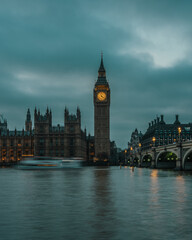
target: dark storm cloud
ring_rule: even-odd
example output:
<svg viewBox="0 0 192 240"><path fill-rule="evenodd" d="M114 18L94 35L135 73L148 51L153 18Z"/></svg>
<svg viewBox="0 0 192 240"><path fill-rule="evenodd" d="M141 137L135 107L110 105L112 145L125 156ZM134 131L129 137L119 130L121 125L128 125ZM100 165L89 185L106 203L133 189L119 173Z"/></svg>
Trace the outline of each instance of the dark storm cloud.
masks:
<svg viewBox="0 0 192 240"><path fill-rule="evenodd" d="M63 123L63 111L66 104L73 113L78 104L82 111L82 127L86 126L93 135L93 98L92 94L94 83L96 79L100 60L100 51L104 50L104 62L111 88L111 139L116 140L118 145L125 147L131 133L136 127L144 132L149 122L158 115L164 114L167 121L174 121L174 114L180 114L183 122L192 121L191 105L192 99L190 90L192 86L192 53L191 49L192 35L191 25L192 21L191 9L192 5L191 1L151 1L131 1L101 0L95 1L83 0L57 1L45 0L0 0L0 110L8 120L9 128L22 128L24 124L25 112L29 106L33 111L35 106L44 111L48 105L53 109L53 123Z"/></svg>

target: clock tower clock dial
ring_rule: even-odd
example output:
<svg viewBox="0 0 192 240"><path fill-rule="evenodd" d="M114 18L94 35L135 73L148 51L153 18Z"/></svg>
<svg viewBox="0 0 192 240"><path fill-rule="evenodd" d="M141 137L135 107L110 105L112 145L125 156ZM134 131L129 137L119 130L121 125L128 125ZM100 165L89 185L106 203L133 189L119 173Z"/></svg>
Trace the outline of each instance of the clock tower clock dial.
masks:
<svg viewBox="0 0 192 240"><path fill-rule="evenodd" d="M106 73L103 62L103 57L102 55L101 60L100 67L98 71L98 78L95 84L93 94L94 92L94 128L95 150L95 161L104 162L105 162L109 161L110 157L110 91L109 84L106 78Z"/></svg>
<svg viewBox="0 0 192 240"><path fill-rule="evenodd" d="M97 95L97 99L100 101L105 101L107 97L106 98L106 93L104 92L99 92Z"/></svg>

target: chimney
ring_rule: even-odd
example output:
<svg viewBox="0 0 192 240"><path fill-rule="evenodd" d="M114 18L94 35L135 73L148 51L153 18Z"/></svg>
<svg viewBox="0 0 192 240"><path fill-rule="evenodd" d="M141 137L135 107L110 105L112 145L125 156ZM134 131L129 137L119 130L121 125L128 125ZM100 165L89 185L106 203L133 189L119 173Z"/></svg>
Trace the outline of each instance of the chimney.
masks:
<svg viewBox="0 0 192 240"><path fill-rule="evenodd" d="M174 124L180 124L179 117L179 115L176 115L176 118Z"/></svg>
<svg viewBox="0 0 192 240"><path fill-rule="evenodd" d="M165 121L164 120L164 116L162 114L161 116L161 122Z"/></svg>

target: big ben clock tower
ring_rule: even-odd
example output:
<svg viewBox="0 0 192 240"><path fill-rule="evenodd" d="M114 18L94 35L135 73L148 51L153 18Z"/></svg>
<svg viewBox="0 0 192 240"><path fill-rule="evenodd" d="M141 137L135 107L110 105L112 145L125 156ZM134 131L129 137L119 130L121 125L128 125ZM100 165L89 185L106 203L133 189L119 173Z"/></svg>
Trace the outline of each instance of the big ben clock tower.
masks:
<svg viewBox="0 0 192 240"><path fill-rule="evenodd" d="M101 61L100 66L98 72L98 78L95 84L93 93L94 97L94 126L95 146L95 161L109 161L110 155L110 90L108 82L106 78L106 74L103 62L103 56L101 56Z"/></svg>

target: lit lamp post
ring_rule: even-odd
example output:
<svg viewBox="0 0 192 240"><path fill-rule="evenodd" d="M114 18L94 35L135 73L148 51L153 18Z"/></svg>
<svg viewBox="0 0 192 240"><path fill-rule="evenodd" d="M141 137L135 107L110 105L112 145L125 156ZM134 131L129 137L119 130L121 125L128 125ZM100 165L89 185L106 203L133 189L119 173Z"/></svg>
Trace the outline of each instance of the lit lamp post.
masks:
<svg viewBox="0 0 192 240"><path fill-rule="evenodd" d="M154 136L152 139L153 144L154 158L153 160L152 158L152 167L156 168L156 152L155 143L156 139Z"/></svg>
<svg viewBox="0 0 192 240"><path fill-rule="evenodd" d="M155 143L156 139L154 136L152 139L153 143L154 148L155 147Z"/></svg>
<svg viewBox="0 0 192 240"><path fill-rule="evenodd" d="M179 143L181 143L181 127L178 127L179 139Z"/></svg>
<svg viewBox="0 0 192 240"><path fill-rule="evenodd" d="M139 143L139 167L141 167L141 143Z"/></svg>
<svg viewBox="0 0 192 240"><path fill-rule="evenodd" d="M125 152L125 157L124 164L126 164L126 158L127 150L125 148L124 154Z"/></svg>
<svg viewBox="0 0 192 240"><path fill-rule="evenodd" d="M180 160L179 158L180 162L179 161L180 164L179 169L182 170L182 146L181 135L181 131L182 133L181 127L178 127L179 141L179 145L178 143L179 149L179 156Z"/></svg>
<svg viewBox="0 0 192 240"><path fill-rule="evenodd" d="M133 147L131 145L130 150L130 166L132 164L133 166L133 156L132 155Z"/></svg>

